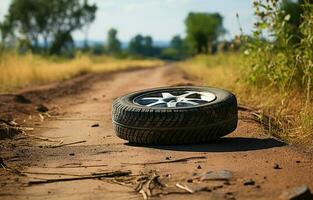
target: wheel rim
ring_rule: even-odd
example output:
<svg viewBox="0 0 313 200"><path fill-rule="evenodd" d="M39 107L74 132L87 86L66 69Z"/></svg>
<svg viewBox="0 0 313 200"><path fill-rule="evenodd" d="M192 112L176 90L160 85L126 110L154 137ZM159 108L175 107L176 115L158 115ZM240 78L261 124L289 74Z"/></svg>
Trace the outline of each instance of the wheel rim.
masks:
<svg viewBox="0 0 313 200"><path fill-rule="evenodd" d="M186 90L178 89L176 90L172 89L174 90L169 90L163 91L153 92L142 94L138 96L133 99L133 103L139 105L149 107L166 107L170 108L183 107L191 107L209 103L215 100L217 98L216 97L213 93L205 91L190 90Z"/></svg>

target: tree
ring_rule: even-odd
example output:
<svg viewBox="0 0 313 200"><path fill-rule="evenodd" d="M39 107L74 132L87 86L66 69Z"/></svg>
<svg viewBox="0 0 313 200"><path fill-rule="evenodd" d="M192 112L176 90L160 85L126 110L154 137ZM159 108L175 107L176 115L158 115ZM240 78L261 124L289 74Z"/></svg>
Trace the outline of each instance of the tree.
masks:
<svg viewBox="0 0 313 200"><path fill-rule="evenodd" d="M141 35L139 34L137 35L131 39L129 43L129 47L128 48L130 53L136 55L142 55L143 53L143 43L144 37Z"/></svg>
<svg viewBox="0 0 313 200"><path fill-rule="evenodd" d="M183 48L183 44L184 42L182 38L178 35L176 35L171 39L170 44L171 48L173 48L177 50L181 50Z"/></svg>
<svg viewBox="0 0 313 200"><path fill-rule="evenodd" d="M156 55L157 53L158 55L159 50L153 46L153 38L150 36L143 36L139 34L138 34L130 40L128 49L130 54L136 55L139 56L146 56L151 57Z"/></svg>
<svg viewBox="0 0 313 200"><path fill-rule="evenodd" d="M95 18L95 14L97 7L88 3L88 0L13 0L10 5L8 14L5 16L5 20L3 23L9 24L11 30L10 32L12 36L29 44L32 50L37 50L39 47L39 40L43 40L46 48L48 48L48 41L52 42L51 43L49 51L52 54L61 54L64 46L68 46L68 43L72 41L72 37L71 35L73 31L78 30L91 23Z"/></svg>
<svg viewBox="0 0 313 200"><path fill-rule="evenodd" d="M153 56L154 53L153 40L151 36L145 36L143 39L143 45L142 43L143 48L142 46L143 52L141 53L145 56Z"/></svg>
<svg viewBox="0 0 313 200"><path fill-rule="evenodd" d="M223 19L221 15L217 13L194 13L190 12L185 20L185 21L187 36L187 41L190 45L195 53L208 53L211 47L216 44L218 39L225 31L223 27Z"/></svg>
<svg viewBox="0 0 313 200"><path fill-rule="evenodd" d="M107 42L108 42L107 47L107 52L113 54L119 53L121 50L121 44L119 40L117 39L117 35L118 31L116 29L112 28L108 31L108 35Z"/></svg>

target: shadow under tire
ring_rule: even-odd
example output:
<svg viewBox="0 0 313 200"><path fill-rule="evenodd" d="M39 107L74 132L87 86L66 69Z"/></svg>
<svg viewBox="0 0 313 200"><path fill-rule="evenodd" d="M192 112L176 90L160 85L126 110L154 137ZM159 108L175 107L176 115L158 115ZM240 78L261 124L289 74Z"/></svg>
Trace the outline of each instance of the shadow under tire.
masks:
<svg viewBox="0 0 313 200"><path fill-rule="evenodd" d="M131 143L146 144L163 144L167 145L184 144L192 144L207 143L213 141L230 133L235 130L237 126L238 116L237 101L235 95L227 91L221 89L209 87L179 86L181 87L169 87L150 89L140 91L128 94L117 99L113 102L112 111L112 116L113 126L118 137L127 140ZM184 100L182 97L186 97Z"/></svg>

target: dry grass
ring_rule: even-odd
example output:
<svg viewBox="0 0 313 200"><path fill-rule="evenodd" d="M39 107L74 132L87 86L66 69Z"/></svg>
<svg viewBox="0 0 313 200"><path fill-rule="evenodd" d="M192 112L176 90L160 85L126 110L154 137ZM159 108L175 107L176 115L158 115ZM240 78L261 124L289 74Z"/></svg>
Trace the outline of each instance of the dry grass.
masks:
<svg viewBox="0 0 313 200"><path fill-rule="evenodd" d="M222 54L211 56L198 56L189 60L179 63L180 68L187 73L200 79L203 83L205 85L223 88L231 91L235 93L238 99L239 104L242 104L257 108L261 112L268 114L274 117L277 123L282 127L283 131L281 132L271 132L271 134L275 135L291 143L305 143L312 146L313 132L313 109L312 96L307 107L305 106L307 101L305 95L295 89L283 92L269 86L260 88L249 85L243 81L241 76L245 70L241 62L242 60L241 55L233 53L231 54Z"/></svg>
<svg viewBox="0 0 313 200"><path fill-rule="evenodd" d="M22 56L15 53L5 53L0 56L0 92L7 92L31 85L42 84L60 80L68 79L79 74L87 72L96 72L94 73L118 70L137 67L151 67L162 64L162 62L158 60L140 60L126 59L122 60L104 56L96 57L85 55L79 55L74 59L46 58L31 54L24 55Z"/></svg>

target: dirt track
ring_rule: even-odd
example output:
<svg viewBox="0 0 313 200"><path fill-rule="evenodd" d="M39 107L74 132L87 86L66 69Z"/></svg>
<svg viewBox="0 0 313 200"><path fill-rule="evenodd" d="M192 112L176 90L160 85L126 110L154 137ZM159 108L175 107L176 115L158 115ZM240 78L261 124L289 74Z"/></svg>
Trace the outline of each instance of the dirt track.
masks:
<svg viewBox="0 0 313 200"><path fill-rule="evenodd" d="M1 199L110 199L143 199L143 194L133 191L138 178L150 177L154 174L160 175L160 182L167 185L161 190L156 189L152 193L160 193L153 198L171 199L278 199L282 192L297 186L306 185L313 189L313 160L311 155L276 140L266 135L258 124L241 119L249 118L249 114L241 112L239 126L235 132L217 142L204 145L167 146L133 146L115 136L111 123L111 104L115 98L125 93L146 88L190 83L183 74L172 66L167 66L151 69L144 69L112 74L110 78L97 78L85 85L79 84L88 88L79 92L80 86L77 86L75 93L61 97L49 101L48 107L53 108L52 116L37 124L34 131L29 133L46 138L54 138L56 142L50 142L39 140L33 140L22 150L27 159L19 160L20 164L28 163L23 172L27 177L20 177L18 181L26 184L15 189L0 190ZM109 178L70 181L27 186L28 181L56 178L76 177L72 175L106 172L117 170L131 170L132 175L113 179ZM201 181L196 177L205 172L227 170L231 172L233 176L229 180ZM175 186L178 183L188 186L194 190L205 186L207 188L201 191L190 194L186 191ZM62 140L63 144L80 141L86 142L61 147L51 148L51 145L57 145L58 140ZM3 158L8 166L15 161L10 161L9 156L5 154ZM0 179L3 188L9 188L10 184L3 183L6 180ZM182 158L192 158L183 162L172 162ZM252 179L248 185L243 185L248 179ZM99 127L90 127L95 124L99 124ZM165 163L155 163L160 161Z"/></svg>

